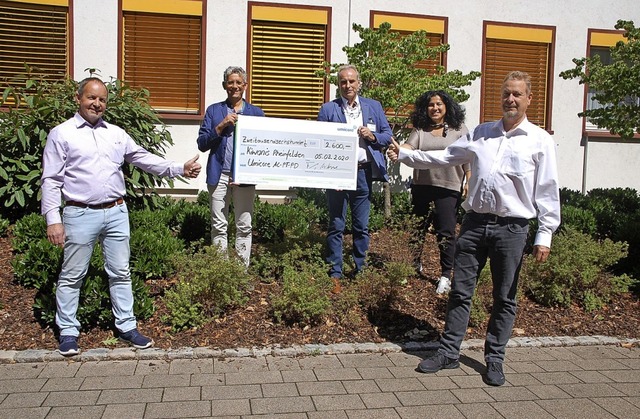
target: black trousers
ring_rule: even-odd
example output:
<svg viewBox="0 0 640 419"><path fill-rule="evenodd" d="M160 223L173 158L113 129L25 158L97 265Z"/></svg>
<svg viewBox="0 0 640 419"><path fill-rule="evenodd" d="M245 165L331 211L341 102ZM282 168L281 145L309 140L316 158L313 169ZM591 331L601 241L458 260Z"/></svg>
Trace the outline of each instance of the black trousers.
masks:
<svg viewBox="0 0 640 419"><path fill-rule="evenodd" d="M421 219L418 230L414 236L412 244L416 250L416 263L420 260L424 243L425 236L432 223L438 242L440 257L441 275L450 278L453 270L456 243L455 232L457 220L457 210L461 200L461 192L429 185L411 185L413 213ZM431 203L433 203L433 209L431 212Z"/></svg>

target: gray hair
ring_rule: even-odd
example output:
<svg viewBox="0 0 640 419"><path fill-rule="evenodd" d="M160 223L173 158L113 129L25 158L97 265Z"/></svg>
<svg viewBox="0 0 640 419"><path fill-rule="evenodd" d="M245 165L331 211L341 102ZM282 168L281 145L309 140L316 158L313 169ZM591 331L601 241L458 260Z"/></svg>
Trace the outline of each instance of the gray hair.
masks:
<svg viewBox="0 0 640 419"><path fill-rule="evenodd" d="M507 81L514 80L524 81L526 85L526 88L527 94L531 94L531 78L529 74L525 72L519 71L510 71L506 76L503 81L503 86Z"/></svg>
<svg viewBox="0 0 640 419"><path fill-rule="evenodd" d="M82 95L87 84L94 82L96 82L102 84L105 88L106 90L106 86L105 84L100 78L94 77L87 77L79 82L76 93L77 93L77 96L82 96Z"/></svg>
<svg viewBox="0 0 640 419"><path fill-rule="evenodd" d="M355 65L350 64L346 64L339 67L336 74L339 81L339 74L343 71L348 70L352 70L356 73L358 81L360 81L360 75L358 70Z"/></svg>
<svg viewBox="0 0 640 419"><path fill-rule="evenodd" d="M225 82L226 83L228 79L231 74L235 74L239 75L242 79L244 83L247 83L247 74L245 70L241 67L235 66L230 66L225 69L225 70L223 74L223 82Z"/></svg>

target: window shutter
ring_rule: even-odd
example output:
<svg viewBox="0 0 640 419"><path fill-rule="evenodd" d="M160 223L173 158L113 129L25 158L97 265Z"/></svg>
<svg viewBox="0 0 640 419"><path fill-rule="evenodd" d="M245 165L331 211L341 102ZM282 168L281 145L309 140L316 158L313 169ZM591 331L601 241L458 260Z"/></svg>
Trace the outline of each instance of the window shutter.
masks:
<svg viewBox="0 0 640 419"><path fill-rule="evenodd" d="M433 75L437 74L439 66L443 66L443 53L439 53L437 56L417 62L414 67L421 69L426 69L429 75ZM444 43L444 34L427 33L427 37L429 38L429 46L438 46ZM396 116L399 118L409 118L414 109L414 103L405 104L405 108ZM385 113L388 118L395 117L394 113L392 109L386 109ZM397 31L404 36L408 35L412 32L406 31Z"/></svg>
<svg viewBox="0 0 640 419"><path fill-rule="evenodd" d="M324 100L324 80L313 73L321 68L325 59L326 41L326 25L264 21L253 21L251 28L251 56L249 80L250 84L250 102L262 108L267 116L303 119L315 119L318 111Z"/></svg>
<svg viewBox="0 0 640 419"><path fill-rule="evenodd" d="M169 15L124 11L124 80L132 86L150 90L150 104L156 111L195 114L200 112L200 61L202 16Z"/></svg>
<svg viewBox="0 0 640 419"><path fill-rule="evenodd" d="M443 54L439 53L438 55L432 58L423 60L415 64L417 68L426 69L430 75L436 75L438 66L443 66ZM426 33L429 40L429 46L441 46L444 42L444 34ZM403 35L407 35L411 32L403 31L399 31Z"/></svg>
<svg viewBox="0 0 640 419"><path fill-rule="evenodd" d="M531 76L533 98L527 112L527 117L529 121L547 130L546 112L548 100L547 88L548 84L549 58L549 44L543 43L486 38L485 45L485 66L482 77L484 89L483 99L483 114L480 122L494 121L502 118L501 100L503 80L509 71L514 70L524 71Z"/></svg>
<svg viewBox="0 0 640 419"><path fill-rule="evenodd" d="M68 74L67 63L67 33L68 7L62 6L53 6L16 2L0 1L0 81L8 81L17 76L25 74L24 63L28 64L34 73L40 73L45 79L57 80L62 79Z"/></svg>

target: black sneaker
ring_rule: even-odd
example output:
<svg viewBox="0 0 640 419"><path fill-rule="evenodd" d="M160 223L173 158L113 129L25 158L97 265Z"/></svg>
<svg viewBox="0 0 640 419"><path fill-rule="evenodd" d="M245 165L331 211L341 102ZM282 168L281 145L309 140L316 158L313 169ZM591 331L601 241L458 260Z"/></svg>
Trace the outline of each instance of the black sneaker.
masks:
<svg viewBox="0 0 640 419"><path fill-rule="evenodd" d="M79 350L77 342L77 336L64 335L59 337L59 353L64 356L71 356L79 354Z"/></svg>
<svg viewBox="0 0 640 419"><path fill-rule="evenodd" d="M132 329L132 330L119 334L119 338L127 342L137 349L145 349L150 347L154 344L153 340L139 333L137 329Z"/></svg>
<svg viewBox="0 0 640 419"><path fill-rule="evenodd" d="M458 359L450 358L442 354L438 353L431 357L425 359L418 364L417 371L424 373L434 373L442 369L454 369L459 367L459 363Z"/></svg>
<svg viewBox="0 0 640 419"><path fill-rule="evenodd" d="M483 378L485 383L492 386L502 386L505 382L505 376L503 371L503 367L502 363L494 362L487 362L487 368L486 373Z"/></svg>

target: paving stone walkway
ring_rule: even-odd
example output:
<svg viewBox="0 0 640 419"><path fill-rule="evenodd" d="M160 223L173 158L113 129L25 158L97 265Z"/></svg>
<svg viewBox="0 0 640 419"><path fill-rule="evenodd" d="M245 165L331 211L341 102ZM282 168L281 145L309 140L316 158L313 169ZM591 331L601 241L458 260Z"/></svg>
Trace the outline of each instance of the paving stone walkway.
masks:
<svg viewBox="0 0 640 419"><path fill-rule="evenodd" d="M423 356L433 353L433 347L425 344L312 346L226 351L188 349L176 351L92 350L72 359L63 359L51 351L0 351L0 418L186 418L190 417L315 419L392 418L640 418L640 349L635 342L602 337L521 339L510 343L505 366L507 383L500 388L484 385L480 374L485 369L480 341L465 342L460 369L422 375L414 369Z"/></svg>

